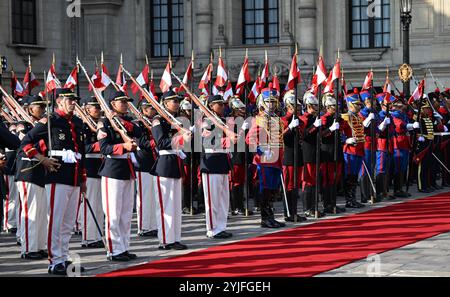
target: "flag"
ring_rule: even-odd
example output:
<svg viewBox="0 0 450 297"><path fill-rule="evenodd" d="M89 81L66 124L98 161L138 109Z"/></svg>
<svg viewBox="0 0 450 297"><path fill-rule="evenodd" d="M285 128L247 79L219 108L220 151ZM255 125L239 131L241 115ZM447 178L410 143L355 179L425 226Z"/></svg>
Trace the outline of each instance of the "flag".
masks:
<svg viewBox="0 0 450 297"><path fill-rule="evenodd" d="M341 74L341 71L340 60L338 59L334 67L327 80L327 84L324 90L324 93L333 93L334 91L334 84L335 80L340 78Z"/></svg>
<svg viewBox="0 0 450 297"><path fill-rule="evenodd" d="M273 79L272 80L272 84L273 90L274 88L277 92L277 95L280 96L281 92L281 90L279 80L277 75L274 75Z"/></svg>
<svg viewBox="0 0 450 297"><path fill-rule="evenodd" d="M251 79L248 67L248 57L245 57L244 63L241 69L238 80L236 88L237 90L237 94L240 95L243 93L245 85L249 82L251 81Z"/></svg>
<svg viewBox="0 0 450 297"><path fill-rule="evenodd" d="M61 84L57 78L56 75L54 64L52 64L48 72L46 83L46 91L47 93L51 93L53 91L58 87L60 87Z"/></svg>
<svg viewBox="0 0 450 297"><path fill-rule="evenodd" d="M320 56L319 59L318 66L316 70L317 82L316 82L318 87L319 86L326 82L327 78L327 73L325 65L322 56Z"/></svg>
<svg viewBox="0 0 450 297"><path fill-rule="evenodd" d="M163 74L162 79L160 83L160 88L162 92L162 93L166 93L172 87L171 70L171 61L169 61Z"/></svg>
<svg viewBox="0 0 450 297"><path fill-rule="evenodd" d="M94 74L91 78L91 82L92 81L95 88L98 89L102 88L103 86L101 80L101 75L98 69L97 68ZM91 85L90 84L88 88L91 93L93 89Z"/></svg>
<svg viewBox="0 0 450 297"><path fill-rule="evenodd" d="M66 88L73 89L76 85L77 87L78 81L78 69L79 68L75 67L70 74L64 86L64 88Z"/></svg>
<svg viewBox="0 0 450 297"><path fill-rule="evenodd" d="M248 97L251 103L255 103L258 96L259 96L260 92L260 84L261 86L260 78L258 77L254 84Z"/></svg>
<svg viewBox="0 0 450 297"><path fill-rule="evenodd" d="M27 93L34 88L40 85L39 81L36 78L33 72L31 72L29 67L27 67L27 68L23 82L23 86L26 93Z"/></svg>
<svg viewBox="0 0 450 297"><path fill-rule="evenodd" d="M296 53L293 57L289 73L288 81L286 87L286 91L293 90L297 85L300 79L300 70L298 66L297 58L297 54Z"/></svg>
<svg viewBox="0 0 450 297"><path fill-rule="evenodd" d="M124 92L128 97L127 83L124 71L123 70L123 65L121 64L120 63L116 78L116 84L122 92Z"/></svg>
<svg viewBox="0 0 450 297"><path fill-rule="evenodd" d="M133 94L136 94L139 90L139 86L143 86L148 84L149 82L149 75L150 69L148 64L146 64L144 68L137 78L136 79L136 80L139 85L138 87L134 82L131 87Z"/></svg>
<svg viewBox="0 0 450 297"><path fill-rule="evenodd" d="M216 80L214 85L219 88L222 88L227 83L228 77L223 59L221 58L223 57L219 57L219 61L218 65L217 74Z"/></svg>
<svg viewBox="0 0 450 297"><path fill-rule="evenodd" d="M408 104L411 104L418 101L423 97L425 86L425 80L422 80L413 93L411 97L408 102Z"/></svg>
<svg viewBox="0 0 450 297"><path fill-rule="evenodd" d="M269 66L269 62L266 53L266 57L265 66L262 73L261 74L259 84L260 82L259 89L260 89L264 88L266 85L268 81L270 75Z"/></svg>
<svg viewBox="0 0 450 297"><path fill-rule="evenodd" d="M14 95L16 97L22 97L26 95L26 93L24 90L23 86L22 86L17 78L16 74L13 71L11 74L11 91Z"/></svg>
<svg viewBox="0 0 450 297"><path fill-rule="evenodd" d="M202 77L198 88L203 91L205 90L207 91L209 87L208 85L211 80L213 66L211 62L207 67Z"/></svg>
<svg viewBox="0 0 450 297"><path fill-rule="evenodd" d="M232 85L230 81L228 81L228 84L226 89L223 95L224 100L227 102L229 98L233 97L234 96L233 89Z"/></svg>
<svg viewBox="0 0 450 297"><path fill-rule="evenodd" d="M184 85L188 86L189 81L192 77L194 68L193 60L193 56L189 64L185 74L182 81ZM180 92L184 91L184 90L183 86L180 86Z"/></svg>
<svg viewBox="0 0 450 297"><path fill-rule="evenodd" d="M373 71L370 71L367 75L364 82L362 89L363 90L368 90L372 88L373 75Z"/></svg>
<svg viewBox="0 0 450 297"><path fill-rule="evenodd" d="M102 66L101 78L100 82L101 86L98 88L100 91L104 91L112 82L111 78L109 77L109 73L105 65L103 63Z"/></svg>

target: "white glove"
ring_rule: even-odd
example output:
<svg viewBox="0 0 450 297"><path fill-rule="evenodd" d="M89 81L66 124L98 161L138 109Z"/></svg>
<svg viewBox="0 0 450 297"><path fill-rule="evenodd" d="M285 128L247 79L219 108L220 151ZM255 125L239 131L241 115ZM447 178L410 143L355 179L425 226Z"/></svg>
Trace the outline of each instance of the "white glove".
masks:
<svg viewBox="0 0 450 297"><path fill-rule="evenodd" d="M422 136L421 135L418 139L419 142L425 142L425 138Z"/></svg>
<svg viewBox="0 0 450 297"><path fill-rule="evenodd" d="M289 125L289 129L292 130L296 128L300 125L300 123L298 119L293 119Z"/></svg>
<svg viewBox="0 0 450 297"><path fill-rule="evenodd" d="M375 115L374 113L370 113L366 119L365 119L363 123L364 127L368 128L370 125L372 121L373 120L375 119Z"/></svg>
<svg viewBox="0 0 450 297"><path fill-rule="evenodd" d="M334 121L332 125L331 125L329 129L332 133L333 132L339 129L340 128L340 124L338 122Z"/></svg>
<svg viewBox="0 0 450 297"><path fill-rule="evenodd" d="M380 127L378 127L380 131L385 131L387 127L390 123L390 118L386 117L383 122L378 126Z"/></svg>
<svg viewBox="0 0 450 297"><path fill-rule="evenodd" d="M445 133L449 131L450 130L446 127L448 126L444 126L444 131Z"/></svg>
<svg viewBox="0 0 450 297"><path fill-rule="evenodd" d="M357 142L355 138L349 138L346 140L346 144L351 145L355 145Z"/></svg>
<svg viewBox="0 0 450 297"><path fill-rule="evenodd" d="M413 125L413 128L416 129L420 129L420 123L419 122L415 122Z"/></svg>
<svg viewBox="0 0 450 297"><path fill-rule="evenodd" d="M243 131L247 131L248 130L250 126L249 122L245 121L244 122L241 128Z"/></svg>
<svg viewBox="0 0 450 297"><path fill-rule="evenodd" d="M317 118L314 123L314 125L317 129L318 128L322 126L322 122L321 118Z"/></svg>
<svg viewBox="0 0 450 297"><path fill-rule="evenodd" d="M268 150L264 151L264 157L267 159L265 160L269 160L272 159L273 155L273 151L271 150Z"/></svg>
<svg viewBox="0 0 450 297"><path fill-rule="evenodd" d="M447 124L450 124L450 120L449 120Z"/></svg>
<svg viewBox="0 0 450 297"><path fill-rule="evenodd" d="M442 120L444 118L437 112L432 113L434 114L434 118L435 117Z"/></svg>
<svg viewBox="0 0 450 297"><path fill-rule="evenodd" d="M195 125L191 127L190 126L189 130L192 134L196 133L196 126Z"/></svg>

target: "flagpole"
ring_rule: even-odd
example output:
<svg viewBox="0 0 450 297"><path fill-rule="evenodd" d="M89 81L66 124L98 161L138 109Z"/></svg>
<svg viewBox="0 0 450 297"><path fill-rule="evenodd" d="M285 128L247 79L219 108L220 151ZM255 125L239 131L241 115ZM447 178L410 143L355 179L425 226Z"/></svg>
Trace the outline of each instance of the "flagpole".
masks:
<svg viewBox="0 0 450 297"><path fill-rule="evenodd" d="M319 189L320 185L320 164L321 160L320 156L321 148L321 137L322 129L321 125L318 129L316 140L316 174L315 179L316 177L315 199L315 218L318 219L319 217L319 197L320 193ZM320 84L318 87L318 114L317 116L320 120L321 116L322 102L321 98L322 88ZM321 45L320 51L320 55L318 56L322 57L323 51L323 47Z"/></svg>
<svg viewBox="0 0 450 297"><path fill-rule="evenodd" d="M28 93L31 97L32 93L32 79L31 74L32 72L31 57L29 54L28 65L28 69L29 73L28 78Z"/></svg>
<svg viewBox="0 0 450 297"><path fill-rule="evenodd" d="M386 166L385 183L384 182L385 189L383 189L387 192L383 193L387 199L388 196L389 198L389 187L390 181L389 183L390 167L390 138L390 125L387 125L386 132L386 154L387 158L386 162ZM390 98L391 94L389 93L388 101L384 103L386 103L386 117L390 119ZM386 83L390 84L389 80L389 68L387 65L387 81Z"/></svg>
<svg viewBox="0 0 450 297"><path fill-rule="evenodd" d="M337 188L338 180L337 182L338 173L339 165L338 167L339 162L339 158L338 151L340 147L339 145L340 137L340 129L339 129L335 131L335 135L334 142L335 142L334 149L334 153L335 169L334 176L333 195L332 199L335 200L336 198L337 192ZM339 122L340 114L339 104L340 84L340 74L336 82L336 92L335 118L335 122L338 123ZM340 49L338 49L337 60L337 62L340 68ZM334 202L334 212L336 215L337 211L337 206Z"/></svg>
<svg viewBox="0 0 450 297"><path fill-rule="evenodd" d="M190 169L190 213L192 217L194 214L194 172L195 140L195 134L194 136L191 140L191 148ZM194 82L195 78L194 73L195 65L194 60L194 52L192 49L192 54L191 58L192 68L191 66L192 72L191 89L194 90ZM195 104L192 99L191 102L191 126L195 126L196 125L195 120Z"/></svg>
<svg viewBox="0 0 450 297"><path fill-rule="evenodd" d="M295 198L293 202L291 203L298 203L297 199L298 193L298 161L299 155L298 157L299 143L299 137L298 128L295 128L294 131L294 157L293 155L294 161L294 192ZM295 96L294 107L293 120L298 119L298 113L297 115L298 105L298 85L299 81L298 80L299 78L297 77L297 81L295 81L295 85L294 90ZM296 41L295 48L295 53L296 59L297 61L298 53L298 45ZM293 214L290 214L294 216L294 223L298 222L297 213ZM286 207L289 212L289 205L286 205ZM297 66L298 68L298 63Z"/></svg>
<svg viewBox="0 0 450 297"><path fill-rule="evenodd" d="M56 94L56 89L55 87L52 93L52 100L51 104L52 108L52 112L56 111L55 110ZM52 65L54 70L52 71L56 71L55 68L56 60L55 55L53 52L52 61Z"/></svg>
<svg viewBox="0 0 450 297"><path fill-rule="evenodd" d="M149 66L149 61L147 53L145 56L146 61L146 65ZM150 81L147 85L147 89L150 93L151 90L150 85ZM150 71L150 67L148 67L148 77L152 76L151 75ZM139 100L141 99L140 97Z"/></svg>
<svg viewBox="0 0 450 297"><path fill-rule="evenodd" d="M80 99L80 86L79 77L80 69L78 63L76 63L77 65L77 77L76 79L77 83L76 87L77 95ZM78 58L78 56L77 54L76 61L80 60Z"/></svg>
<svg viewBox="0 0 450 297"><path fill-rule="evenodd" d="M245 216L248 217L249 215L249 189L248 168L248 163L249 147L246 141L248 131L244 131L245 139L244 163L244 198L246 202L245 212ZM248 88L247 81L244 87L244 97L245 111L244 120L246 121L248 117ZM248 59L248 49L246 49L246 53L245 58Z"/></svg>
<svg viewBox="0 0 450 297"><path fill-rule="evenodd" d="M369 175L372 175L372 181L374 181L375 183L376 177L375 155L376 153L376 133L375 129L376 121L376 117L372 120L370 129L371 131L371 142L372 140L371 147L371 172L366 173ZM373 69L371 69L371 108L375 115L376 110L375 105L375 92L374 88ZM376 200L376 192L374 191L374 187L371 187L371 203L374 204Z"/></svg>

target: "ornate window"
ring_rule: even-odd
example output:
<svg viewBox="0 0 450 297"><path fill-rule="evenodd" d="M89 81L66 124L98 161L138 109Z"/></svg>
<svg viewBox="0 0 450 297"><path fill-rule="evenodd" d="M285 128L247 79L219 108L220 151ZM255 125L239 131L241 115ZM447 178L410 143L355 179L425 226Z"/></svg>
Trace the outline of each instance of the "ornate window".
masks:
<svg viewBox="0 0 450 297"><path fill-rule="evenodd" d="M34 45L37 44L37 19L36 0L12 0L12 42L15 44L30 44Z"/></svg>
<svg viewBox="0 0 450 297"><path fill-rule="evenodd" d="M266 44L277 43L279 40L279 18L278 14L279 0L243 0L243 21L244 25L243 36L243 44Z"/></svg>

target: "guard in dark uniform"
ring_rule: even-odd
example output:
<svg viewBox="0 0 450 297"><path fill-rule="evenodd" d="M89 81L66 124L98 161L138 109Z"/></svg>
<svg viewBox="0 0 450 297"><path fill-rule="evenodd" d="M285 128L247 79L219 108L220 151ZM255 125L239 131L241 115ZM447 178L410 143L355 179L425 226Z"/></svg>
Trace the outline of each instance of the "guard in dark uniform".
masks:
<svg viewBox="0 0 450 297"><path fill-rule="evenodd" d="M4 217L2 222L3 230L4 231L11 234L20 234L19 221L19 217L20 201L18 194L17 188L15 183L14 176L16 167L15 164L17 151L6 148L5 152L7 163L3 171L6 196L4 203L4 210L3 208ZM17 124L9 124L9 131L17 136ZM18 242L20 242L20 235L18 236Z"/></svg>
<svg viewBox="0 0 450 297"><path fill-rule="evenodd" d="M17 157L17 165L15 178L17 187L20 194L21 207L20 226L21 258L29 260L40 260L49 256L45 250L47 249L47 229L48 221L47 214L48 210L47 195L45 189L45 177L46 173L44 167L38 164L36 159L30 159L23 150L19 150ZM41 98L37 96L25 96L23 101L28 107L28 111L35 123L41 120L45 112L46 102ZM29 122L20 122L17 126L18 135L20 139L24 139L27 133L34 128ZM45 142L42 140L34 147L44 156Z"/></svg>
<svg viewBox="0 0 450 297"><path fill-rule="evenodd" d="M202 183L204 187L207 237L209 238L224 239L232 237L232 234L226 231L230 199L229 180L229 173L231 169L230 148L231 144L229 139L225 139L222 131L215 126L209 118L205 118L203 124L203 152L201 156L200 166L200 170L202 174ZM208 105L211 111L225 122L224 116L224 100L220 94L215 96L210 96L208 100Z"/></svg>
<svg viewBox="0 0 450 297"><path fill-rule="evenodd" d="M145 237L157 237L156 202L154 198L157 193L155 187L154 177L150 173L156 158L156 145L150 130L140 120L135 123L140 127L142 134L138 141L138 146L136 156L138 163L136 167L137 175L137 190L136 205L138 225L138 236ZM151 126L152 119L156 114L156 110L145 100L138 102L138 106L148 126Z"/></svg>
<svg viewBox="0 0 450 297"><path fill-rule="evenodd" d="M158 237L160 242L159 249L164 250L184 250L188 247L181 243L182 203L182 161L186 156L182 149L185 143L191 140L191 134L180 135L177 130L173 129L171 124L161 116L158 115L153 118L153 127L152 132L156 145L158 153L158 157L150 173L155 177L155 188L158 192L155 196L157 208ZM180 98L174 91L170 90L162 96L162 103L168 112L175 116L179 113L180 103Z"/></svg>
<svg viewBox="0 0 450 297"><path fill-rule="evenodd" d="M22 149L33 164L35 159L44 166L48 172L45 180L49 212L48 235L47 245L50 264L48 270L49 274L65 275L71 263L69 256L69 245L72 229L75 223L77 206L81 191L85 191L85 181L83 180L84 158L83 124L81 120L73 115L75 108L74 103L77 99L76 95L69 89L56 89L56 101L57 107L55 111L50 117L50 124L45 117L26 135L22 142ZM49 123L51 128L50 136L48 130ZM35 147L39 144L40 150ZM51 138L51 147L49 142ZM45 157L47 154L50 158Z"/></svg>
<svg viewBox="0 0 450 297"><path fill-rule="evenodd" d="M323 196L324 210L325 214L337 214L345 212L345 208L339 207L336 205L337 189L336 185L340 182L343 162L343 147L341 141L341 126L346 124L339 115L337 122L336 119L336 99L329 94L326 94L323 99L326 112L321 118L322 120L322 134L321 157L322 192ZM335 150L337 147L337 160L335 160ZM336 147L336 132L337 134L338 143Z"/></svg>
<svg viewBox="0 0 450 297"><path fill-rule="evenodd" d="M100 144L97 138L97 131L92 129L85 123L83 127L86 158L85 166L86 170L86 183L87 189L85 198L80 209L81 216L82 244L82 248L103 248L104 246L101 235L95 223L94 216L100 228L104 226L104 217L102 205L101 186L101 178L99 175L99 170L102 163L102 156L100 152ZM84 99L79 102L94 123L98 125L101 116L101 109L99 104L95 97ZM88 201L92 209L93 215L89 209Z"/></svg>
<svg viewBox="0 0 450 297"><path fill-rule="evenodd" d="M234 148L231 161L233 166L232 171L234 171L230 174L231 188L231 215L245 215L244 197L245 167L248 164L245 164L245 147L239 143L234 144ZM250 125L249 122L244 119L245 115L245 109L246 107L238 97L230 99L229 104L228 104L231 111L231 117L229 121L229 125L234 127L234 132L238 134L243 133L248 130ZM248 210L248 215L253 215L252 211ZM248 155L247 160L250 160L250 155ZM248 183L252 183L249 179Z"/></svg>
<svg viewBox="0 0 450 297"><path fill-rule="evenodd" d="M136 259L136 255L129 252L130 245L131 227L135 189L135 185L136 173L134 167L137 163L135 155L138 146L135 140L141 137L141 128L132 122L133 119L127 115L128 111L128 102L133 101L121 91L111 93L109 100L112 109L117 115L131 140L127 142L124 141L119 133L115 131L109 119L102 119L99 123L97 136L100 146L100 151L103 156L103 161L98 174L101 176L103 209L105 216L105 232L108 248L107 259L110 261L117 261L124 262Z"/></svg>
<svg viewBox="0 0 450 297"><path fill-rule="evenodd" d="M284 103L286 110L286 115L282 118L284 129L284 143L283 175L286 194L287 206L284 202L285 216L285 221L290 222L294 222L296 214L298 221L306 221L306 218L297 214L297 209L299 193L298 192L302 185L303 164L302 143L302 134L303 128L299 119L300 115L301 105L297 98L297 118L294 119L295 107L295 101L296 99L294 91L288 91L284 97ZM297 156L298 156L297 163L297 192L295 192L294 185L294 160L295 140L295 135L294 133L297 128L298 132L298 142L297 147L298 151ZM289 209L289 217L288 215L288 211Z"/></svg>
<svg viewBox="0 0 450 297"><path fill-rule="evenodd" d="M305 213L306 217L315 217L315 187L317 186L316 173L319 169L316 164L317 142L318 133L319 129L322 125L322 121L318 107L319 102L315 95L309 92L304 95L304 102L307 108L306 113L302 115L301 120L303 129L302 133L303 137L303 159L304 163L303 178L303 189L305 200ZM319 217L323 217L325 214L319 210Z"/></svg>

